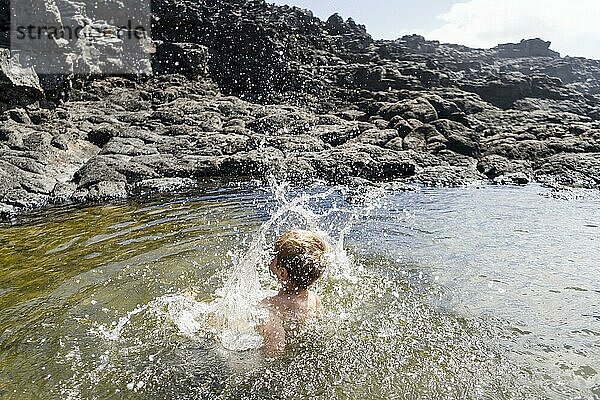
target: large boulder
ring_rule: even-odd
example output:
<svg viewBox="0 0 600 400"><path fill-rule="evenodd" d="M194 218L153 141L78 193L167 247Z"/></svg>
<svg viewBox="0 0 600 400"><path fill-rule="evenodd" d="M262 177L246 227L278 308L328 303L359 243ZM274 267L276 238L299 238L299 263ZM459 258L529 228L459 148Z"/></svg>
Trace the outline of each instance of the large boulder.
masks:
<svg viewBox="0 0 600 400"><path fill-rule="evenodd" d="M209 55L208 49L204 46L193 43L177 43L163 42L158 45L155 53L152 58L152 69L155 74L173 74L177 73L185 75L188 79L195 79L201 77L205 77L208 75Z"/></svg>
<svg viewBox="0 0 600 400"><path fill-rule="evenodd" d="M517 100L532 96L532 79L519 72L509 72L498 77L491 75L488 77L484 76L474 81L463 84L460 89L478 94L484 100L500 108L510 108Z"/></svg>
<svg viewBox="0 0 600 400"><path fill-rule="evenodd" d="M549 184L558 184L573 187L578 187L594 189L600 189L600 153L573 154L561 153L540 161L535 170L535 176L537 180Z"/></svg>
<svg viewBox="0 0 600 400"><path fill-rule="evenodd" d="M436 166L429 166L418 170L418 171L412 179L414 181L429 186L440 187L450 187L465 186L476 182L485 180L485 176L481 174L474 168L460 166L444 165L438 165Z"/></svg>
<svg viewBox="0 0 600 400"><path fill-rule="evenodd" d="M264 19L267 6L260 2L244 2L219 0L209 3L187 0L183 0L175 4L170 0L158 0L152 2L152 12L154 17L152 29L153 39L173 43L196 43L207 47L211 53L210 64L212 76L221 86L224 91L235 94L250 93L254 95L283 90L297 82L298 74L293 71L290 55L290 50L283 40L288 33L271 20ZM301 23L287 28L303 30L305 25Z"/></svg>
<svg viewBox="0 0 600 400"><path fill-rule="evenodd" d="M329 33L333 35L364 35L368 36L365 26L357 24L352 18L349 18L345 21L337 12L329 17L325 24L325 26Z"/></svg>
<svg viewBox="0 0 600 400"><path fill-rule="evenodd" d="M460 123L454 121L443 119L441 119L434 122L433 124L436 128L447 140L446 147L450 150L457 153L472 157L479 157L481 153L480 150L480 135Z"/></svg>
<svg viewBox="0 0 600 400"><path fill-rule="evenodd" d="M11 3L13 23L17 25L38 27L36 38L31 38L29 34L22 37L17 30L11 39L11 50L21 52L21 60L26 67L32 67L40 78L40 84L51 97L64 97L78 77L117 75L125 75L138 76L151 74L149 54L154 50L149 35L149 5L145 11L144 0L112 0L79 2L71 0L44 0L42 1L15 1Z"/></svg>
<svg viewBox="0 0 600 400"><path fill-rule="evenodd" d="M355 177L373 180L380 180L407 177L415 173L416 165L409 152L397 151L363 143L348 143L332 149L313 154L305 155L305 158L318 174L334 182L343 181L349 177Z"/></svg>
<svg viewBox="0 0 600 400"><path fill-rule="evenodd" d="M478 171L482 173L495 182L502 183L510 183L525 184L531 181L533 177L533 170L530 162L519 160L510 160L504 157L496 155L492 155L488 156L485 156L480 159L477 166Z"/></svg>
<svg viewBox="0 0 600 400"><path fill-rule="evenodd" d="M32 67L25 68L21 66L18 55L10 53L9 49L0 49L0 101L9 102L15 101L22 98L39 99L43 97L43 91L38 77Z"/></svg>
<svg viewBox="0 0 600 400"><path fill-rule="evenodd" d="M334 13L334 14L330 16L326 22L326 27L331 34L338 35L345 34L346 28L344 20L338 13Z"/></svg>
<svg viewBox="0 0 600 400"><path fill-rule="evenodd" d="M396 116L400 116L405 119L416 119L422 122L428 123L438 119L437 111L427 99L420 97L419 98L402 100L396 103L387 105L383 107L379 110L379 114L383 116L385 119L390 120Z"/></svg>
<svg viewBox="0 0 600 400"><path fill-rule="evenodd" d="M499 57L513 58L530 57L552 57L556 58L561 56L559 53L549 49L551 42L542 40L538 38L533 39L524 39L518 44L513 43L501 44L495 47L494 49Z"/></svg>

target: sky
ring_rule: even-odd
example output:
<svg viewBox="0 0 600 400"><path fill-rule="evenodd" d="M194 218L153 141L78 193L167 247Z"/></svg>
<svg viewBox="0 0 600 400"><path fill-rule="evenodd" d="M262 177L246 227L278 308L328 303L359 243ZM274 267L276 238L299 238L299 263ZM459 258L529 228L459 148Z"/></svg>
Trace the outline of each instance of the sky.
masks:
<svg viewBox="0 0 600 400"><path fill-rule="evenodd" d="M279 4L294 5L312 10L316 16L325 19L336 12L345 18L351 17L358 23L366 25L369 32L374 38L394 39L407 34L417 33L431 40L438 40L445 43L456 43L472 47L489 48L501 43L518 42L522 39L538 37L552 42L551 49L561 52L562 57L566 55L600 59L600 0L430 0L426 1L404 0L267 0Z"/></svg>

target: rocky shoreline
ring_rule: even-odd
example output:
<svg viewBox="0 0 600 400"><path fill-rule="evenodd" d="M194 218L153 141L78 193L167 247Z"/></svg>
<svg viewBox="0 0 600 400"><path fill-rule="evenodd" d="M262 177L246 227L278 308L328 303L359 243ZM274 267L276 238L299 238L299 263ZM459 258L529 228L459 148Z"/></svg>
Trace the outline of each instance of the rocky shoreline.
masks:
<svg viewBox="0 0 600 400"><path fill-rule="evenodd" d="M406 36L394 41L373 40L363 27L336 15L324 22L302 9L268 4L260 0L179 1L161 0L153 3L155 52L148 73L142 76L44 76L25 66L7 49L0 49L0 213L3 217L49 204L111 200L137 193L187 187L203 177L263 177L271 174L293 181L397 180L435 185L456 186L479 180L515 184L534 182L600 189L600 61L563 57L549 49L550 43L534 38L485 50L428 41L419 36ZM73 2L45 0L49 8L51 2L63 20Z"/></svg>

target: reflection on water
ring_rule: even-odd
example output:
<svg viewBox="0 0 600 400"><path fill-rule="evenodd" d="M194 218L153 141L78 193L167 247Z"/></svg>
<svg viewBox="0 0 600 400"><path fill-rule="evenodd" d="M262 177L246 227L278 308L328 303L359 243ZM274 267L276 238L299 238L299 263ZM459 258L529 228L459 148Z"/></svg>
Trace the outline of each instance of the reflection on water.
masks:
<svg viewBox="0 0 600 400"><path fill-rule="evenodd" d="M600 285L599 258L600 201L595 193L581 192L565 200L540 187L492 187L457 189L420 189L409 193L378 189L362 191L316 186L302 190L246 184L207 190L202 195L158 198L143 204L130 203L46 212L45 216L0 229L0 397L10 399L96 399L129 398L158 399L222 399L339 398L343 399L418 398L596 398L600 396ZM316 290L322 294L326 317L307 334L291 345L280 360L263 360L253 334L253 304L274 288L264 267L273 238L292 226L320 231L333 244L333 265Z"/></svg>

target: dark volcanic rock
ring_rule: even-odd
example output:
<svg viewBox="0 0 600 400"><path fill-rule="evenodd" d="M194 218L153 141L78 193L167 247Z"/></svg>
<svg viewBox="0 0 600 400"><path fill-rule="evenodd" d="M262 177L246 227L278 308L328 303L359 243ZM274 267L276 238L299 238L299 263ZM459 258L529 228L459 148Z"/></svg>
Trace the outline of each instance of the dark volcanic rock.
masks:
<svg viewBox="0 0 600 400"><path fill-rule="evenodd" d="M209 53L206 47L193 43L174 43L166 42L160 44L156 47L156 51L152 58L152 68L154 73L159 74L174 74L179 73L191 79L195 79L200 77L204 77L208 75L208 69Z"/></svg>
<svg viewBox="0 0 600 400"><path fill-rule="evenodd" d="M476 158L480 156L480 145L481 135L475 132L458 122L443 119L439 119L433 124L439 133L441 133L445 139L445 147L453 152Z"/></svg>
<svg viewBox="0 0 600 400"><path fill-rule="evenodd" d="M35 100L43 98L43 91L38 78L33 68L25 68L21 66L17 55L11 55L9 50L0 48L0 101L7 102L15 102L24 98Z"/></svg>
<svg viewBox="0 0 600 400"><path fill-rule="evenodd" d="M560 53L550 50L551 42L542 40L538 38L535 39L523 40L518 44L514 44L510 43L506 44L501 44L494 48L496 51L499 57L515 58L534 57L560 57Z"/></svg>
<svg viewBox="0 0 600 400"><path fill-rule="evenodd" d="M535 173L536 179L544 183L565 185L570 186L588 188L598 188L600 184L600 153L576 154L566 154L562 153L550 157L542 161L536 169Z"/></svg>
<svg viewBox="0 0 600 400"><path fill-rule="evenodd" d="M107 65L127 61L120 41L102 41L96 59L73 49L72 62L83 65L86 76L37 76L34 68L25 68L6 50L0 50L0 214L4 215L52 202L97 201L135 194L191 187L198 178L214 176L235 177L277 175L283 179L300 180L322 178L337 182L364 182L368 180L407 180L432 185L463 185L482 180L521 185L532 181L600 189L598 162L600 151L600 61L564 57L550 49L550 43L536 38L483 50L439 43L414 34L394 40L373 40L362 25L336 15L323 22L308 11L293 7L272 5L260 0L159 0L152 2L154 49L151 78L145 60L140 60L139 76L97 74ZM108 16L111 2L93 2L87 7L81 2L41 0L54 11L47 17L79 24L77 14L94 21ZM118 58L106 57L112 50Z"/></svg>
<svg viewBox="0 0 600 400"><path fill-rule="evenodd" d="M479 171L495 182L502 183L510 183L525 184L531 182L533 175L533 170L530 162L519 160L510 160L504 157L496 155L489 155L481 158L478 163L477 168Z"/></svg>
<svg viewBox="0 0 600 400"><path fill-rule="evenodd" d="M349 177L355 177L376 180L405 177L414 175L416 166L408 153L391 150L368 144L361 144L353 143L340 146L333 149L307 156L309 163L317 173L333 181L339 182Z"/></svg>

